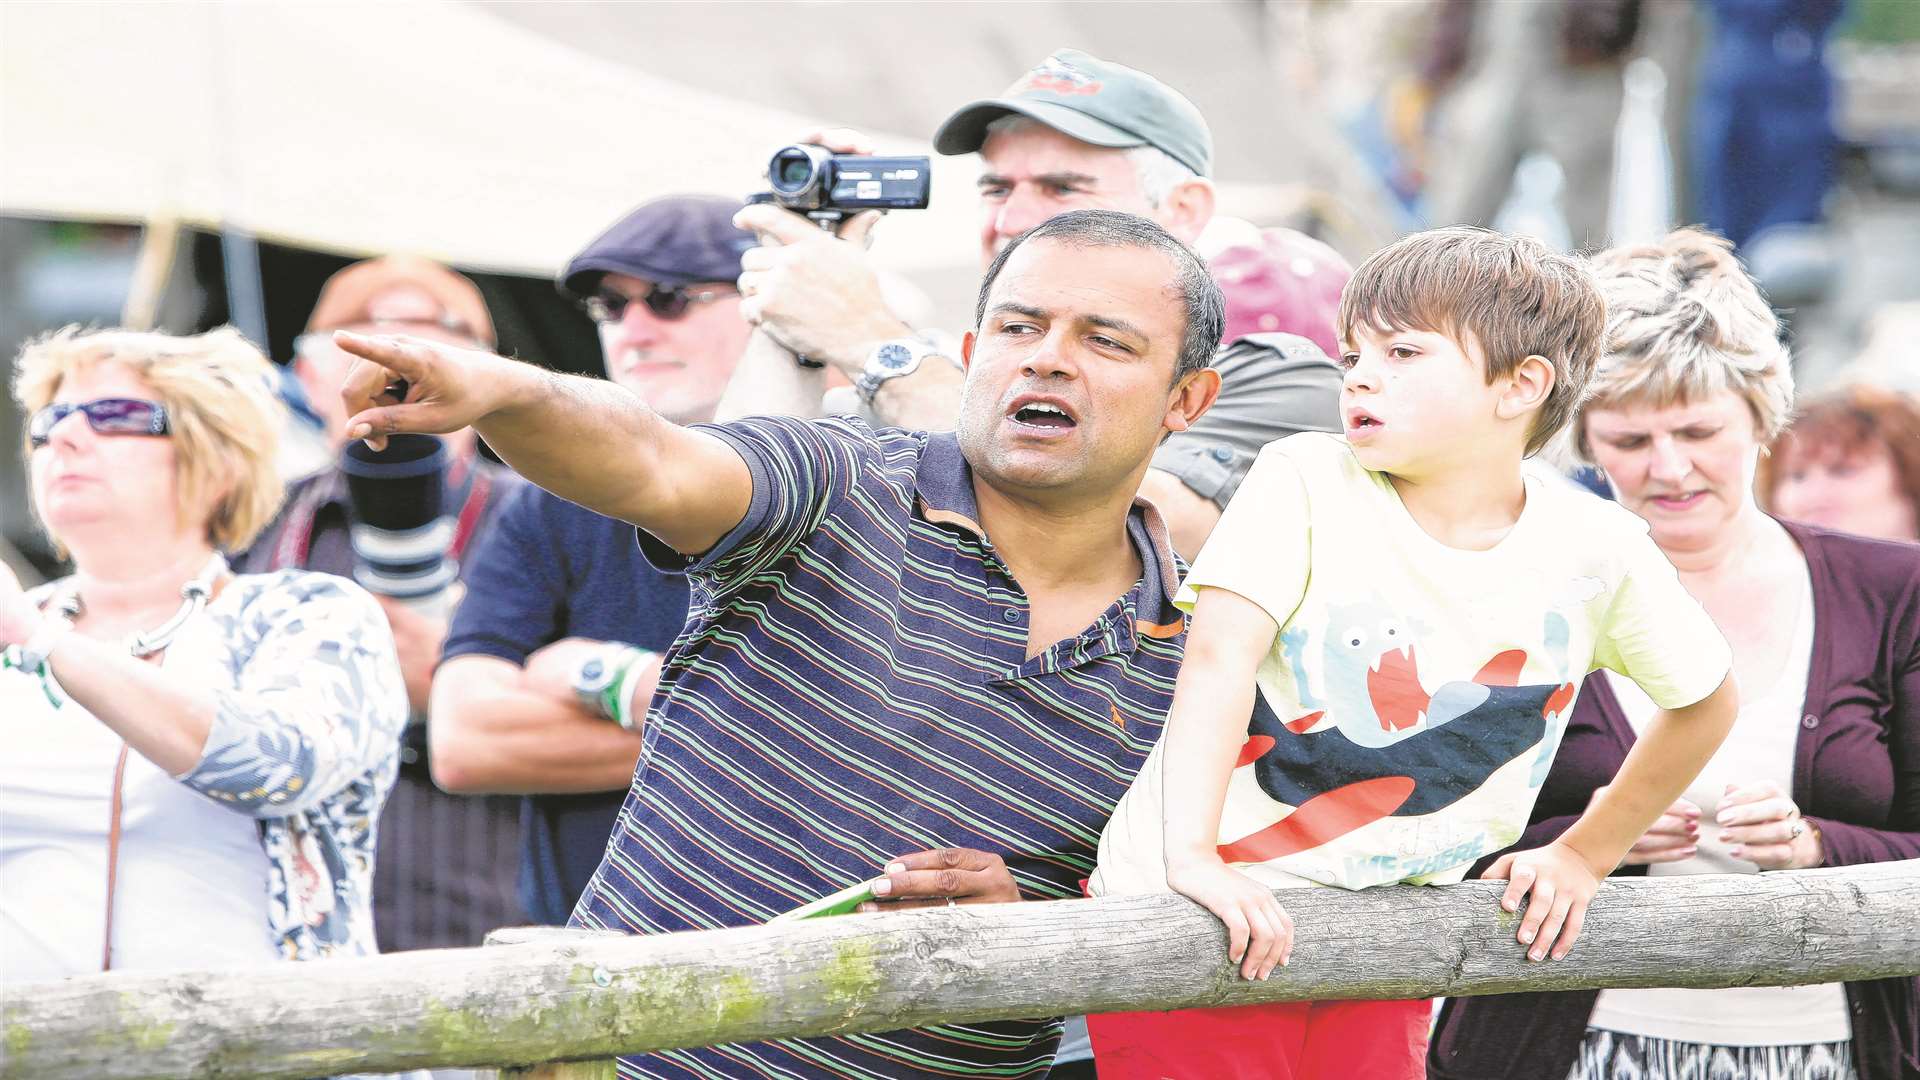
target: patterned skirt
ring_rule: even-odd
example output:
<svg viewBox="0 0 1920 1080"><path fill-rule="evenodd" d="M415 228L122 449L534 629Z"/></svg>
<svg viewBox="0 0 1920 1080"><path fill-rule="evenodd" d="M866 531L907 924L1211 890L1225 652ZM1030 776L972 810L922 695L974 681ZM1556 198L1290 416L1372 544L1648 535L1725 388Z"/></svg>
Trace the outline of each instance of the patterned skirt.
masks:
<svg viewBox="0 0 1920 1080"><path fill-rule="evenodd" d="M1849 1041L1781 1046L1719 1046L1654 1038L1589 1027L1568 1080L1857 1080Z"/></svg>

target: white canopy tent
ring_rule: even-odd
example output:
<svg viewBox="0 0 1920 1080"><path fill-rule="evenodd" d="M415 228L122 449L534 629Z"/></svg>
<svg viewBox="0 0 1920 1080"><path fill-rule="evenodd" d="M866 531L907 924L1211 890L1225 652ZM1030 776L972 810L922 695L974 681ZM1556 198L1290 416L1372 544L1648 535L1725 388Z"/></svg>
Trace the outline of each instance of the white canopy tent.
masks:
<svg viewBox="0 0 1920 1080"><path fill-rule="evenodd" d="M764 187L761 171L770 152L816 125L810 118L724 100L596 59L466 5L439 0L368 3L52 3L15 0L0 6L0 213L88 220L163 220L236 229L269 240L347 253L409 251L475 269L545 275L628 208L655 196L692 191L739 195ZM908 271L972 264L972 163L935 156L933 210L895 216L875 249L882 264ZM884 153L931 153L925 142L878 136Z"/></svg>

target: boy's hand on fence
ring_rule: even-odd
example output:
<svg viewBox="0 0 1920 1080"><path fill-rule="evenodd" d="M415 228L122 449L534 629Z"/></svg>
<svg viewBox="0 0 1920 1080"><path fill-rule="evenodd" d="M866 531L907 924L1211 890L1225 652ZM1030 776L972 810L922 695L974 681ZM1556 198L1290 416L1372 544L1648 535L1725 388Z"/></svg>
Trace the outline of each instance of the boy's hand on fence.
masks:
<svg viewBox="0 0 1920 1080"><path fill-rule="evenodd" d="M1285 965L1290 959L1294 936L1294 923L1275 898L1273 891L1214 857L1169 864L1168 881L1174 889L1203 906L1224 922L1229 936L1229 960L1239 964L1242 978L1266 980L1276 965Z"/></svg>
<svg viewBox="0 0 1920 1080"><path fill-rule="evenodd" d="M1501 857L1482 876L1484 880L1505 880L1509 883L1500 905L1508 912L1518 911L1522 899L1527 899L1527 909L1515 938L1528 948L1529 960L1564 959L1582 930L1586 908L1599 888L1601 877L1584 856L1566 844L1557 841L1541 848L1511 853Z"/></svg>
<svg viewBox="0 0 1920 1080"><path fill-rule="evenodd" d="M943 848L899 856L887 864L884 876L873 880L873 891L877 899L859 906L862 912L941 906L963 903L1017 902L1022 897L1001 855L967 848Z"/></svg>

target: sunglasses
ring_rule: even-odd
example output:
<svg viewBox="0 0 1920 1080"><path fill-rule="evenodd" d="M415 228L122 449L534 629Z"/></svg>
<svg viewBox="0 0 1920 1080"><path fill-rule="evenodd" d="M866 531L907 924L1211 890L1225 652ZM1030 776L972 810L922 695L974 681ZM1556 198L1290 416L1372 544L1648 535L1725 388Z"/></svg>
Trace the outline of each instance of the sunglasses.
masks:
<svg viewBox="0 0 1920 1080"><path fill-rule="evenodd" d="M736 295L733 290L725 289L676 287L670 288L655 286L639 300L611 290L602 290L587 298L581 305L594 322L602 324L622 321L630 303L641 302L655 318L669 321L683 318L695 304L702 304Z"/></svg>
<svg viewBox="0 0 1920 1080"><path fill-rule="evenodd" d="M45 446L50 440L53 429L68 416L77 411L84 414L91 429L97 434L116 435L164 436L171 432L165 407L158 403L137 399L107 398L78 403L68 402L49 404L34 413L29 424L30 445L35 448Z"/></svg>

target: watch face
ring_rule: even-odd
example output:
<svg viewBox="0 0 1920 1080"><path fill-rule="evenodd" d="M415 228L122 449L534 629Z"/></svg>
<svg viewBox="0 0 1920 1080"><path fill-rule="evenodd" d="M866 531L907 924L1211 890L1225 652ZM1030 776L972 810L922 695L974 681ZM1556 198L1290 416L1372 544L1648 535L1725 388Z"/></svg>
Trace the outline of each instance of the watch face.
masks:
<svg viewBox="0 0 1920 1080"><path fill-rule="evenodd" d="M912 352L902 344L890 343L880 347L876 352L874 358L875 366L887 371L900 371L910 367L914 358Z"/></svg>
<svg viewBox="0 0 1920 1080"><path fill-rule="evenodd" d="M580 667L576 680L577 687L581 692L593 693L603 689L610 680L611 671L609 665L599 656L590 659Z"/></svg>

